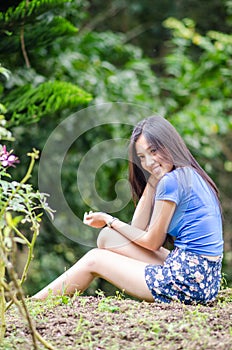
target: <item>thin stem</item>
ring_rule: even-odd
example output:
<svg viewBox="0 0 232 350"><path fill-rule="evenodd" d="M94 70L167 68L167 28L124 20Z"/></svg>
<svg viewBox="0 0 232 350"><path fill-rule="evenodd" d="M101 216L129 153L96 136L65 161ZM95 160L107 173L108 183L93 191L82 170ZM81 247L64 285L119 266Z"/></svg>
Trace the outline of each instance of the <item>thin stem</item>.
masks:
<svg viewBox="0 0 232 350"><path fill-rule="evenodd" d="M34 229L32 240L31 242L28 241L15 226L8 222L8 226L10 226L20 237L26 241L28 248L29 252L28 250L27 260L25 265L23 271L20 281L20 285L22 285L24 282L26 278L27 274L31 261L33 257L33 251L36 240L38 233L38 229ZM6 311L10 308L13 303L12 299L7 305L6 304L5 311Z"/></svg>
<svg viewBox="0 0 232 350"><path fill-rule="evenodd" d="M22 26L21 25L20 35L21 47L22 51L26 64L27 68L30 68L31 67L28 56L26 50L25 46L24 33L24 22Z"/></svg>
<svg viewBox="0 0 232 350"><path fill-rule="evenodd" d="M17 228L18 227L15 227L12 223L11 221L10 223L8 219L7 222L7 223L10 228L14 230L17 235L25 241L28 247L30 247L31 243Z"/></svg>
<svg viewBox="0 0 232 350"><path fill-rule="evenodd" d="M20 31L20 37L21 47L24 59L25 59L25 61L27 68L30 68L31 67L29 59L27 53L25 45L24 31L24 27L25 23L24 20L26 16L25 15L23 21ZM28 0L26 2L26 9L28 6Z"/></svg>
<svg viewBox="0 0 232 350"><path fill-rule="evenodd" d="M38 231L35 229L33 233L32 241L28 247L28 251L27 260L25 265L23 271L20 281L21 286L22 285L26 278L29 267L30 264L33 258L33 252L36 239L37 235L38 235Z"/></svg>
<svg viewBox="0 0 232 350"><path fill-rule="evenodd" d="M16 290L20 300L21 300L22 306L21 305L19 301L12 292L8 289L8 291L15 304L17 305L21 313L27 320L29 327L30 328L34 347L35 350L39 349L38 348L37 343L35 335L35 328L31 318L28 311L24 298L23 292L20 284L18 283L16 274L14 270L13 265L10 263L5 262L6 264L7 270L11 279L11 280L14 284Z"/></svg>
<svg viewBox="0 0 232 350"><path fill-rule="evenodd" d="M23 184L27 182L27 181L31 176L32 171L35 163L35 159L39 156L37 155L39 154L31 153L29 155L31 158L31 160L26 174L23 179L22 179L20 183Z"/></svg>
<svg viewBox="0 0 232 350"><path fill-rule="evenodd" d="M35 220L36 220L29 205L27 205L27 207L30 217L31 223L33 223L32 227L33 233L32 238L30 243L28 240L28 251L27 260L21 277L20 284L22 285L26 278L29 267L30 264L33 258L33 253L34 247L39 231L38 225L35 224Z"/></svg>
<svg viewBox="0 0 232 350"><path fill-rule="evenodd" d="M37 330L35 330L35 334L37 338L40 342L42 344L48 349L51 350L56 350L55 348L42 337Z"/></svg>
<svg viewBox="0 0 232 350"><path fill-rule="evenodd" d="M3 260L4 252L3 238L2 234L2 230L0 230L0 322L1 320L0 329L0 343L1 343L4 337L6 328L5 317L5 304L6 304L4 287L2 286L1 282L4 281L5 275L5 265Z"/></svg>
<svg viewBox="0 0 232 350"><path fill-rule="evenodd" d="M6 326L5 317L5 303L6 305L5 297L4 288L1 284L1 283L4 279L5 273L5 266L3 262L0 262L0 345L5 335Z"/></svg>
<svg viewBox="0 0 232 350"><path fill-rule="evenodd" d="M5 314L5 299L4 288L3 286L0 286L0 344L1 344L4 338L6 329ZM1 281L0 280L0 285L1 285Z"/></svg>

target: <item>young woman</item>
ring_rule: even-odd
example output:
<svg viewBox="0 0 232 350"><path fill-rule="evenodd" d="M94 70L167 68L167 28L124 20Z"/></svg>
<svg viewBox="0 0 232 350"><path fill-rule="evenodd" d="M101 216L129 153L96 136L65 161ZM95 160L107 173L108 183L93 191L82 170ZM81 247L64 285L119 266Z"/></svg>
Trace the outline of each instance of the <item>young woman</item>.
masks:
<svg viewBox="0 0 232 350"><path fill-rule="evenodd" d="M214 300L219 290L220 284L223 247L221 212L217 188L212 180L198 164L173 126L164 118L157 116L152 116L142 121L137 125L132 133L129 150L130 159L129 166L129 177L134 199L139 199L130 225L106 213L101 212L87 213L84 218L84 223L92 227L103 228L100 232L97 242L98 248L91 250L72 267L50 284L36 294L33 298L42 299L46 298L50 290L55 294L60 294L64 292L71 295L77 290L83 292L97 276L110 282L127 293L140 299L148 301L169 302L173 300L178 300L187 304L192 303L206 303ZM174 237L174 248L171 252L163 247L167 235Z"/></svg>

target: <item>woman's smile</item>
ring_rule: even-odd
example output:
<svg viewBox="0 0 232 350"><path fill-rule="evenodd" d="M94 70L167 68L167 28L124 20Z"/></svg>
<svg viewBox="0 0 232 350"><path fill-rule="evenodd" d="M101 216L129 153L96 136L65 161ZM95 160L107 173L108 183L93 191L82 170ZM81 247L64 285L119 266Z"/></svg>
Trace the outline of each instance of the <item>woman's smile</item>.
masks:
<svg viewBox="0 0 232 350"><path fill-rule="evenodd" d="M156 173L160 171L161 169L160 170L161 166L159 163L158 165L156 165L151 168L152 172L152 173Z"/></svg>

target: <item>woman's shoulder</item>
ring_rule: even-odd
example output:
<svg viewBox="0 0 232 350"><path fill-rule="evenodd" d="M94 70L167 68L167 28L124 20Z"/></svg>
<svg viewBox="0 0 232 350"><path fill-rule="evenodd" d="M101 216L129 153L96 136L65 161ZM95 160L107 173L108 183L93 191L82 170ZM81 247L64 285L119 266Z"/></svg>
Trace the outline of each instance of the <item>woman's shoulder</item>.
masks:
<svg viewBox="0 0 232 350"><path fill-rule="evenodd" d="M179 167L167 173L160 179L159 184L160 187L164 186L184 188L190 188L193 183L195 182L194 178L198 176L198 175L194 169L190 167Z"/></svg>
<svg viewBox="0 0 232 350"><path fill-rule="evenodd" d="M183 180L185 178L196 176L196 172L193 168L185 166L186 167L180 167L176 168L173 170L165 174L163 178L164 180L167 179Z"/></svg>
<svg viewBox="0 0 232 350"><path fill-rule="evenodd" d="M183 171L178 168L178 169L171 170L173 171L167 173L162 177L158 183L156 191L156 199L161 200L165 199L167 200L171 200L178 204L181 196L181 192L182 184L186 181L183 181L183 175L181 175Z"/></svg>

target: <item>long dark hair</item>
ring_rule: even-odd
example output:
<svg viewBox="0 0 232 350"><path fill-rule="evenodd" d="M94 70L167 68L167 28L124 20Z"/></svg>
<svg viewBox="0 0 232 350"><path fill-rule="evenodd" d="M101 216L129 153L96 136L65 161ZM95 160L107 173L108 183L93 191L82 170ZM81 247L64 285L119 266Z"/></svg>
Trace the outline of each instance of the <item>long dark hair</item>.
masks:
<svg viewBox="0 0 232 350"><path fill-rule="evenodd" d="M136 153L135 144L142 133L146 140L152 147L158 150L164 159L172 164L173 164L173 169L180 167L188 166L194 168L197 172L206 182L212 190L219 202L219 192L215 183L207 174L198 163L189 150L181 137L174 127L164 117L156 116L151 116L138 123L134 129L131 136L129 148L129 179L131 186L133 198L135 202L141 197L147 182L147 180L150 174L141 168L140 161Z"/></svg>

